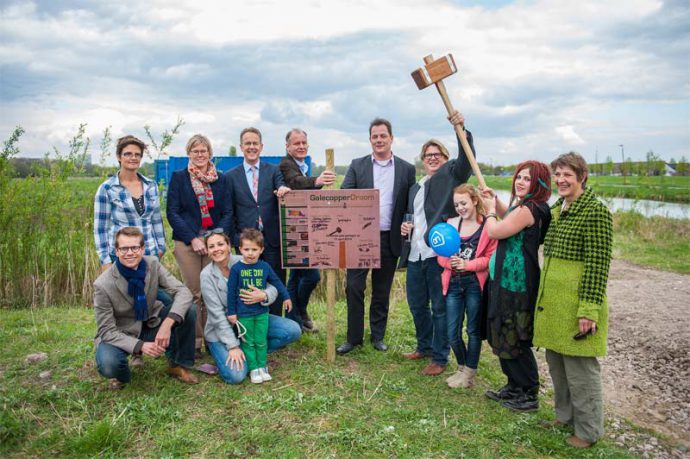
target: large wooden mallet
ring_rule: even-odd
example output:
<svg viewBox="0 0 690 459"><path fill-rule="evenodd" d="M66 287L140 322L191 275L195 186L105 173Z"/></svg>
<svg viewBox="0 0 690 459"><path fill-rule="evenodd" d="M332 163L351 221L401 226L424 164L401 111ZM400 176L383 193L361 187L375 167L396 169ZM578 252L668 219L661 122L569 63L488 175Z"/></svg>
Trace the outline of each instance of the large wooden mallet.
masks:
<svg viewBox="0 0 690 459"><path fill-rule="evenodd" d="M412 72L411 75L420 91L434 83L438 91L448 112L449 116L455 111L448 97L444 84L442 80L447 77L457 72L457 69L452 54L448 54L447 56L434 60L432 55L424 56L425 67L420 68ZM480 187L486 187L486 184L480 171L479 167L466 138L465 132L459 125L455 125L455 130L460 141L465 154L478 181Z"/></svg>

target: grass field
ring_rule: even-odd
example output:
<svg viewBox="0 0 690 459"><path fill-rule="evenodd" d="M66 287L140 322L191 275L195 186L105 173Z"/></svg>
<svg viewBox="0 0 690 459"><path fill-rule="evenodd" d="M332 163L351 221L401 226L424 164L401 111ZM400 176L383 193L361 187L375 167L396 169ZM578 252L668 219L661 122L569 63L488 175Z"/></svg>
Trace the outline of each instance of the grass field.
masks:
<svg viewBox="0 0 690 459"><path fill-rule="evenodd" d="M681 220L658 217L646 218L635 212L616 212L614 216L614 258L620 258L643 266L686 274L690 274L690 220Z"/></svg>
<svg viewBox="0 0 690 459"><path fill-rule="evenodd" d="M588 179L588 183L599 196L654 200L670 202L690 203L690 176L675 176L671 177L657 176L633 176L629 177L613 176L592 176ZM501 190L510 190L512 177L484 176L488 187ZM470 183L477 184L474 176L470 178Z"/></svg>
<svg viewBox="0 0 690 459"><path fill-rule="evenodd" d="M482 396L483 391L503 385L503 377L495 359L485 350L480 367L478 388L468 391L450 391L440 379L419 376L423 363L404 361L399 354L414 347L413 325L406 305L404 272L396 275L387 340L392 350L380 354L368 346L329 365L324 362L324 334L305 336L300 342L271 357L274 383L258 386L226 386L217 378L203 377L201 385L189 388L162 375L166 363L147 359L146 367L135 371L133 382L120 393L109 392L94 368L92 338L96 334L92 309L81 307L21 307L26 305L89 304L91 283L98 270L92 236L92 197L102 179L70 179L65 182L25 181L17 184L15 196L4 196L3 222L19 237L0 240L0 267L3 310L0 316L0 340L5 346L0 362L0 457L118 457L127 456L339 457L631 457L606 438L590 451L573 451L563 444L567 431L539 427L538 420L554 418L547 402L538 412L526 415L512 414ZM615 218L615 256L656 268L688 273L690 222L618 213ZM322 286L318 287L312 311L317 318L325 317ZM23 360L28 353L42 351L49 354L48 360L30 366ZM337 305L339 342L345 328L345 304ZM174 272L178 271L171 252L163 261ZM339 298L343 298L341 276L338 286ZM541 399L548 402L552 394L544 393Z"/></svg>
<svg viewBox="0 0 690 459"><path fill-rule="evenodd" d="M330 365L324 362L325 334L303 336L299 342L269 357L274 381L261 385L228 386L217 377L202 375L198 386L187 386L164 376L165 361L146 359L144 368L134 370L132 382L121 391L111 392L94 367L93 338L95 331L92 309L60 307L4 311L0 317L0 339L5 345L0 362L0 457L181 457L185 456L224 457L318 457L483 458L506 457L535 458L551 457L622 458L634 456L605 437L594 447L584 452L565 446L568 430L541 427L538 421L554 419L550 393L541 394L541 410L528 414L511 413L483 396L483 391L505 383L496 360L484 346L477 387L470 390L450 390L444 383L445 377L431 378L419 374L425 362L408 362L399 355L414 348L414 333L409 311L404 302L396 302L391 309L387 340L391 348L386 354L374 351L368 344ZM337 328L341 340L345 329L345 304L337 304ZM30 366L23 359L31 352L47 352L48 359ZM313 304L312 313L318 319L325 317L323 303ZM41 372L51 372L50 377L40 377Z"/></svg>

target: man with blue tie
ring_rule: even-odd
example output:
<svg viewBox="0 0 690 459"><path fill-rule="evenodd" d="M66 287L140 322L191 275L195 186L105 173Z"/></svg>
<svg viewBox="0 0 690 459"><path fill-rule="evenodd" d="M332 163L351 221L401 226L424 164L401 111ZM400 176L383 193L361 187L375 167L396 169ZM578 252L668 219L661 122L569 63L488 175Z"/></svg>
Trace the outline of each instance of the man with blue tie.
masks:
<svg viewBox="0 0 690 459"><path fill-rule="evenodd" d="M239 236L243 229L248 228L257 229L263 233L265 248L262 257L272 268L285 284L285 272L281 266L279 212L278 199L291 190L285 184L283 177L277 166L259 160L263 148L261 132L257 128L251 127L242 130L240 137L240 147L243 153L244 159L242 164L230 170L227 174L233 193L234 201L234 234L230 235L233 245L239 248ZM282 301L275 301L269 308L270 314L282 315Z"/></svg>
<svg viewBox="0 0 690 459"><path fill-rule="evenodd" d="M279 167L288 187L294 190L299 189L318 189L333 184L336 179L336 173L329 171L324 171L317 177L310 177L308 167L305 161L308 153L308 144L306 132L295 127L286 134L286 155L282 160ZM310 332L318 331L308 313L307 308L311 293L320 281L320 274L318 269L291 269L287 287L290 293L293 305L293 309L287 316L301 325L303 331Z"/></svg>

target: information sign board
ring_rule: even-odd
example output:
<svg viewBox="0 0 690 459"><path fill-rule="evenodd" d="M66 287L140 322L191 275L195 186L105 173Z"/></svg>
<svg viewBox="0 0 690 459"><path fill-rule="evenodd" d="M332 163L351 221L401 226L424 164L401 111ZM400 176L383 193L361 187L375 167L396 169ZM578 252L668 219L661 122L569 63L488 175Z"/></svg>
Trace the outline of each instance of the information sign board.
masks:
<svg viewBox="0 0 690 459"><path fill-rule="evenodd" d="M365 190L292 190L281 199L280 208L282 265L285 269L314 268L380 268L379 191L375 189Z"/></svg>

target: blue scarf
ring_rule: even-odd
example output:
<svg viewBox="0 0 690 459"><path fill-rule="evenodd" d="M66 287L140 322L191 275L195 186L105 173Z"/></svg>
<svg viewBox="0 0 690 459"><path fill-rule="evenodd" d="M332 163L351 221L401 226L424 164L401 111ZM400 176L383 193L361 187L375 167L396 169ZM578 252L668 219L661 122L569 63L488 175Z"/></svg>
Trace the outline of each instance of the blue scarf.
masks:
<svg viewBox="0 0 690 459"><path fill-rule="evenodd" d="M128 293L134 300L135 317L137 321L146 321L148 318L148 306L145 291L145 278L147 265L143 257L136 270L123 266L117 258L115 264L119 272L128 282Z"/></svg>

